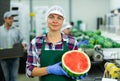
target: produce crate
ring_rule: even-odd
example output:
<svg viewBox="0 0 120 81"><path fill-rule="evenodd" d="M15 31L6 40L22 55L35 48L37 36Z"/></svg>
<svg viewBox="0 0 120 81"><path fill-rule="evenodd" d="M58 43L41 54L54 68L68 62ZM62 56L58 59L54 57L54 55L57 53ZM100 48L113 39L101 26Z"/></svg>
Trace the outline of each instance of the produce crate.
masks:
<svg viewBox="0 0 120 81"><path fill-rule="evenodd" d="M4 49L0 49L0 59L5 59L12 58L23 57L24 55L24 53L22 45L19 43L15 44L14 44L13 48Z"/></svg>

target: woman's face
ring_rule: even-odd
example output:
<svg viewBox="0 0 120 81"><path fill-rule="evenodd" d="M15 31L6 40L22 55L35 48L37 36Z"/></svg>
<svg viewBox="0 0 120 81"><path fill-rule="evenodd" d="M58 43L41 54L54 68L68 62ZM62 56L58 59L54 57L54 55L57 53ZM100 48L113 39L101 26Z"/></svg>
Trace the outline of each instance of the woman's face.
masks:
<svg viewBox="0 0 120 81"><path fill-rule="evenodd" d="M48 16L47 23L48 21L48 26L51 31L60 31L61 28L63 23L64 19L63 17L57 14L51 14Z"/></svg>

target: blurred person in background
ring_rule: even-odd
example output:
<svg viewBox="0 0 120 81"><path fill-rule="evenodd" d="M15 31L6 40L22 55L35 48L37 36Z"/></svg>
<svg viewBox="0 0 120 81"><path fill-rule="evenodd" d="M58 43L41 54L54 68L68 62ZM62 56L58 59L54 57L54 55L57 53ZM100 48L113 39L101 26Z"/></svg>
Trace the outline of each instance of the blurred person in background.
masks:
<svg viewBox="0 0 120 81"><path fill-rule="evenodd" d="M77 41L72 37L68 37L68 36L62 33L61 34L61 29L64 21L65 19L65 14L63 8L62 8L59 6L55 5L50 8L47 13L46 18L48 28L48 32L45 35L36 37L33 39L32 40L29 47L28 48L28 54L26 64L26 75L29 77L33 77L37 76L40 77L40 81L76 81L76 79L82 79L86 76L81 76L76 78L74 77L71 78L64 70L61 66L61 58L64 53L70 50L76 50L78 49L77 45Z"/></svg>
<svg viewBox="0 0 120 81"><path fill-rule="evenodd" d="M11 24L13 24L14 17L12 13L13 12L8 11L4 13L4 23L0 28L0 48L5 49L7 49L13 47L14 44L18 43L22 43L22 45L25 51L25 49L27 44L24 39L19 29L15 27ZM19 58L9 58L5 59L1 59L0 62L3 72L5 79L5 81L17 81L18 74L19 64Z"/></svg>
<svg viewBox="0 0 120 81"><path fill-rule="evenodd" d="M61 32L64 34L72 36L71 35L71 31L72 25L68 24L70 23L67 23L63 24L63 25L61 29Z"/></svg>

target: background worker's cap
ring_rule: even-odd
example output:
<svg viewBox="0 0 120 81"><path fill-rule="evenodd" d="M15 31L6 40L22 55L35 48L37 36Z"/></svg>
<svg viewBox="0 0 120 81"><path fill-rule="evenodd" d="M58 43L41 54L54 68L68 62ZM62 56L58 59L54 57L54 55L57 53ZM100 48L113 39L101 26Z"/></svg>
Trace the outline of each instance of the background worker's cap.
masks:
<svg viewBox="0 0 120 81"><path fill-rule="evenodd" d="M65 24L64 23L61 29L62 32L63 30L69 28L73 28L71 27L73 26L68 23Z"/></svg>
<svg viewBox="0 0 120 81"><path fill-rule="evenodd" d="M4 13L4 18L8 18L14 15L13 14L11 11L8 11Z"/></svg>
<svg viewBox="0 0 120 81"><path fill-rule="evenodd" d="M51 13L57 14L61 16L65 19L65 13L63 8L57 5L52 6L48 11L47 14L46 18L47 17L51 14L53 14Z"/></svg>

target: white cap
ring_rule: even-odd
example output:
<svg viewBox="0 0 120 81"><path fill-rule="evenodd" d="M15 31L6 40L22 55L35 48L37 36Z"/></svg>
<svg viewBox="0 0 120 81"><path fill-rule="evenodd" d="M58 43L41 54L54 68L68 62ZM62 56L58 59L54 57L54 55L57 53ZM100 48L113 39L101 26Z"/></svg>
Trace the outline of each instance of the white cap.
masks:
<svg viewBox="0 0 120 81"><path fill-rule="evenodd" d="M4 13L4 18L7 18L13 16L12 12L8 11Z"/></svg>
<svg viewBox="0 0 120 81"><path fill-rule="evenodd" d="M62 28L61 29L62 32L63 30L68 28L72 28L72 25L71 25L67 23L68 24L63 24Z"/></svg>
<svg viewBox="0 0 120 81"><path fill-rule="evenodd" d="M57 5L55 5L51 7L48 11L46 15L46 19L50 14L54 13L55 14L61 15L65 20L65 13L63 8Z"/></svg>

